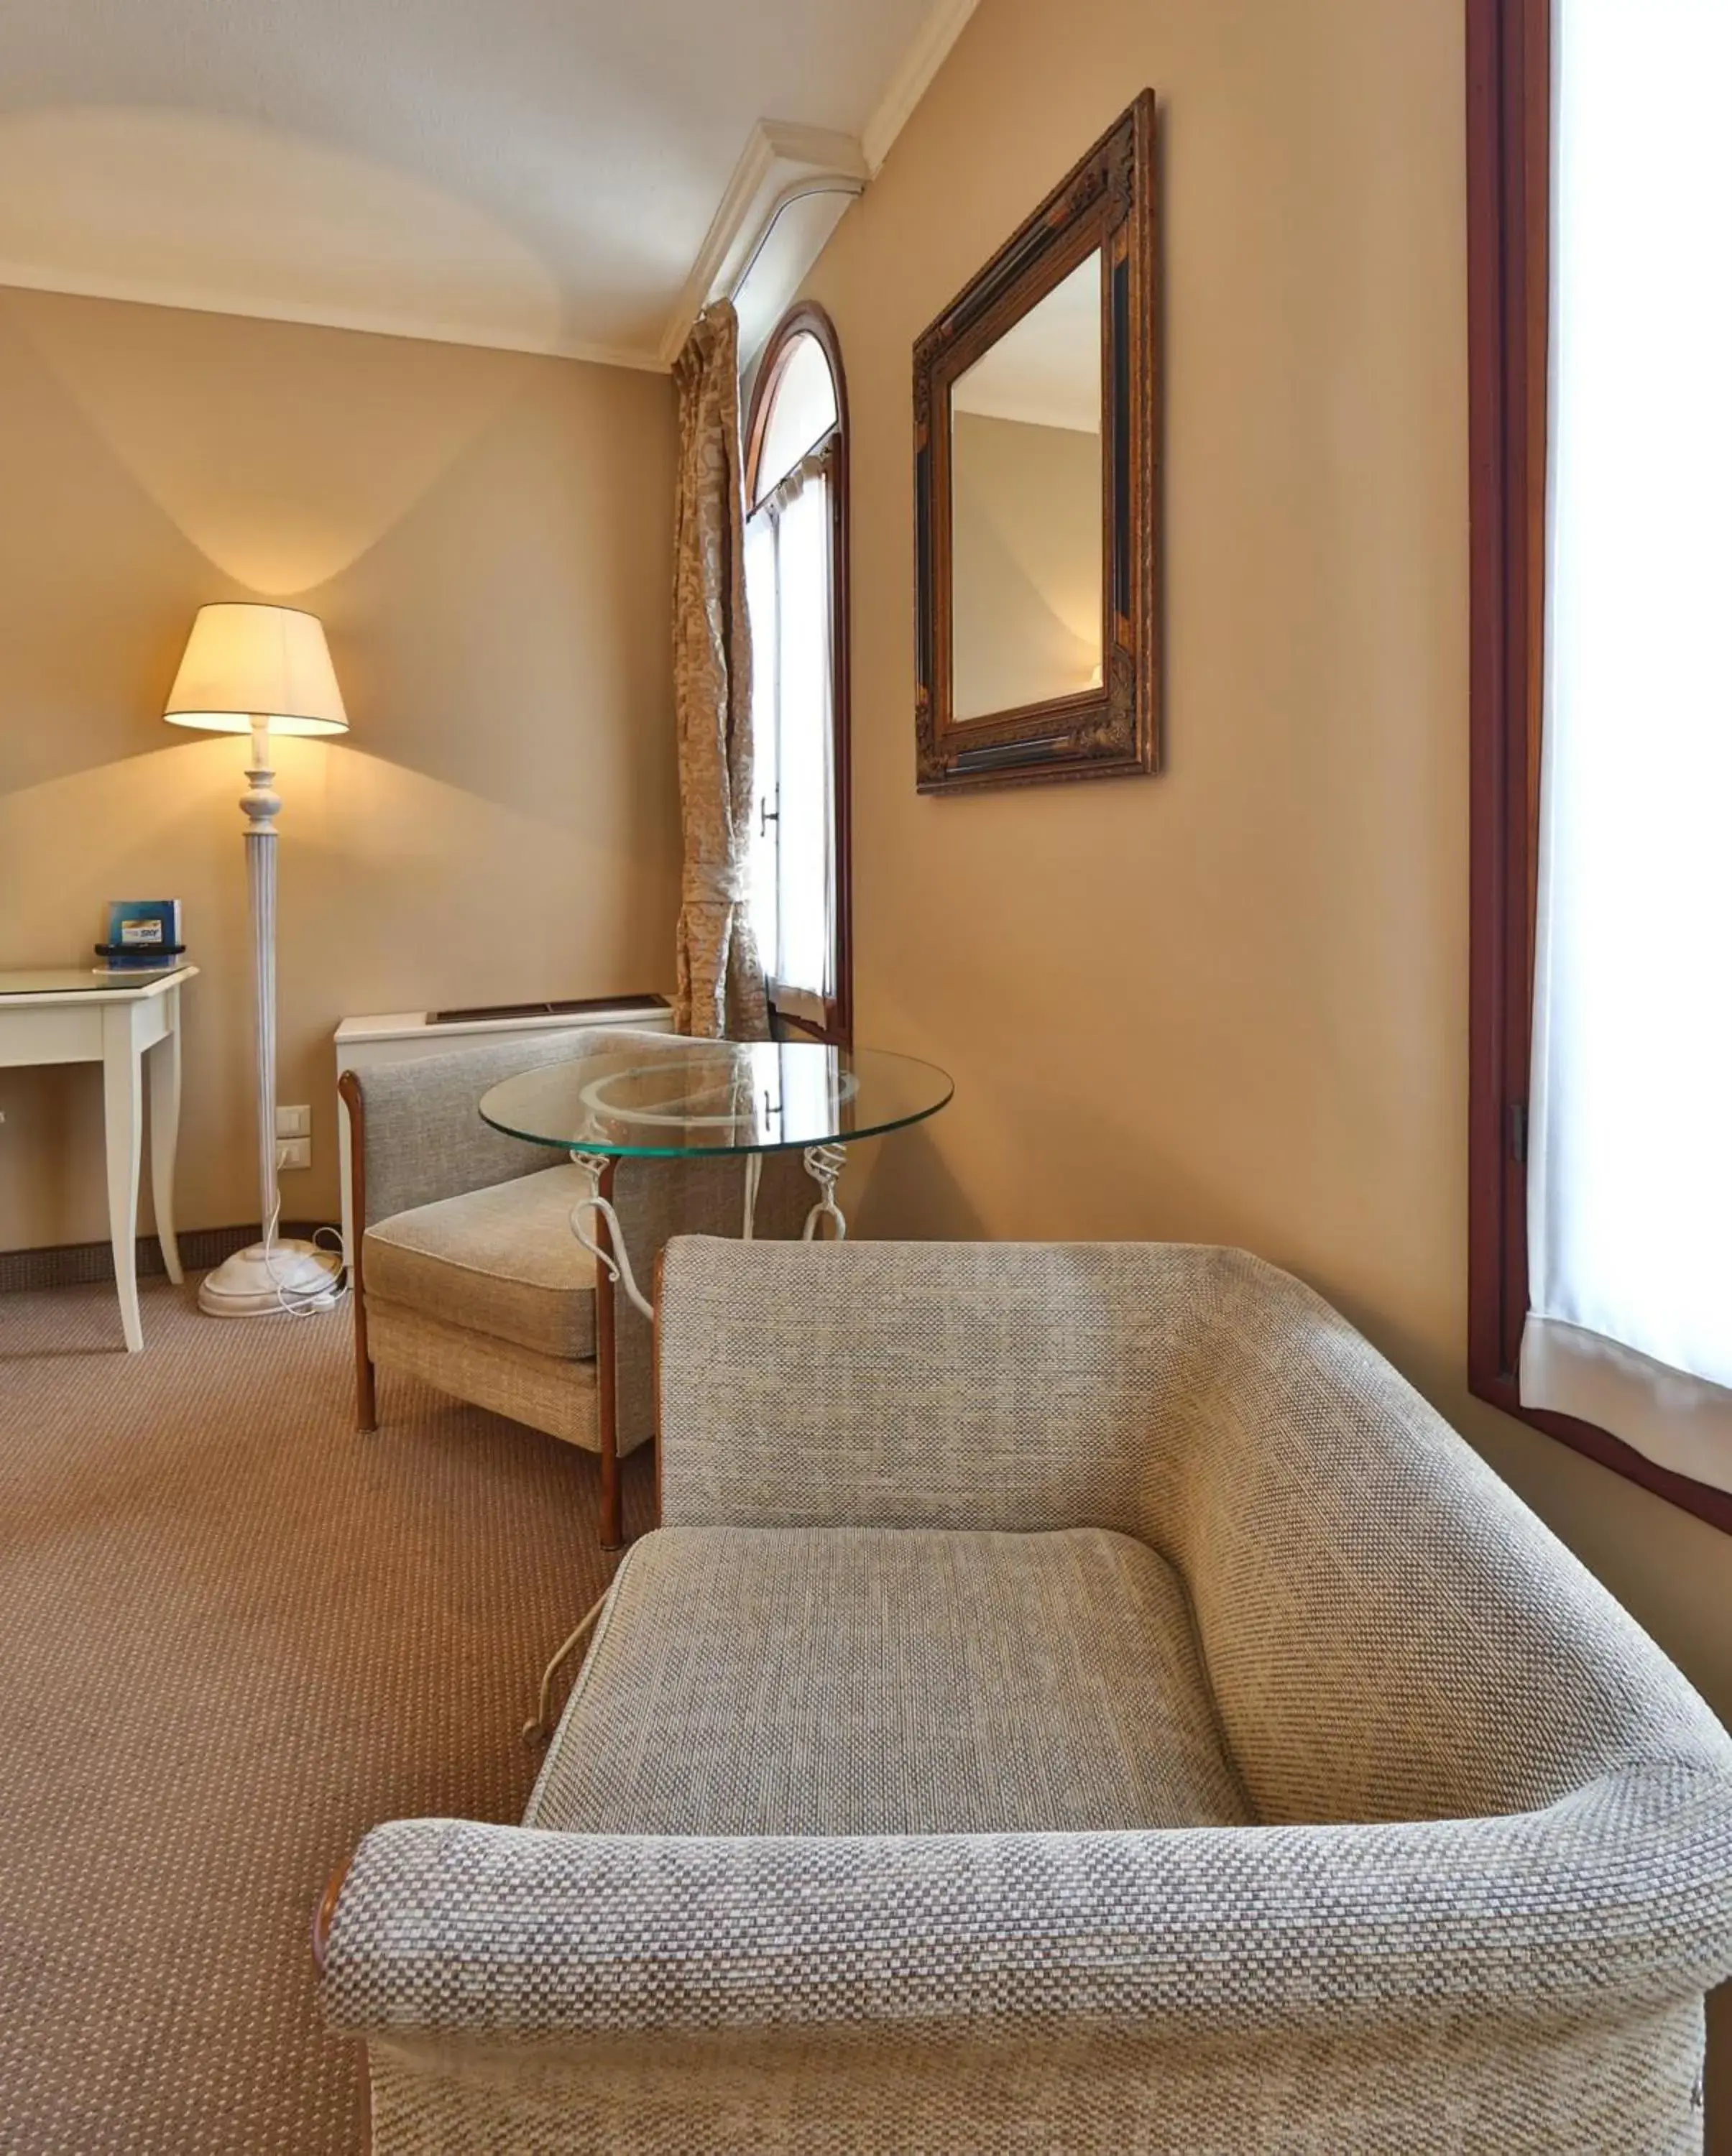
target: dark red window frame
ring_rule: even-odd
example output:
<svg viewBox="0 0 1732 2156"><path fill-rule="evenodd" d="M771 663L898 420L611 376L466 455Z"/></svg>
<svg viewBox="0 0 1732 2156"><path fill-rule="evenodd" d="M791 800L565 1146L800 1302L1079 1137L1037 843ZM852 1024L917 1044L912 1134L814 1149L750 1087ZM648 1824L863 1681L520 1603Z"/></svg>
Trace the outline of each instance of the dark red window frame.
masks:
<svg viewBox="0 0 1732 2156"><path fill-rule="evenodd" d="M1732 1496L1659 1466L1594 1424L1520 1405L1515 1368L1529 1298L1525 1155L1534 965L1544 612L1550 201L1550 0L1467 0L1467 61L1471 603L1471 815L1469 1383L1476 1395L1730 1532Z"/></svg>

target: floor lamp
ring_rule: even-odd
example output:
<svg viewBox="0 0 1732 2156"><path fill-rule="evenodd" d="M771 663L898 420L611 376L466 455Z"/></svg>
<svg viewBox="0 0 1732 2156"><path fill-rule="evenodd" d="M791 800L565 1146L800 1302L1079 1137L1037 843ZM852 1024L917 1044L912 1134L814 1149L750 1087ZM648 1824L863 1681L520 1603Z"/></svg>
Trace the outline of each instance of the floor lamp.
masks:
<svg viewBox="0 0 1732 2156"><path fill-rule="evenodd" d="M254 959L259 1176L262 1240L232 1255L203 1279L198 1297L202 1310L224 1316L254 1316L326 1307L337 1298L339 1257L306 1242L279 1240L275 1116L275 815L281 804L272 786L269 734L323 735L347 732L348 722L321 622L306 611L262 603L218 603L198 609L163 716L178 726L251 735L248 790L243 798Z"/></svg>

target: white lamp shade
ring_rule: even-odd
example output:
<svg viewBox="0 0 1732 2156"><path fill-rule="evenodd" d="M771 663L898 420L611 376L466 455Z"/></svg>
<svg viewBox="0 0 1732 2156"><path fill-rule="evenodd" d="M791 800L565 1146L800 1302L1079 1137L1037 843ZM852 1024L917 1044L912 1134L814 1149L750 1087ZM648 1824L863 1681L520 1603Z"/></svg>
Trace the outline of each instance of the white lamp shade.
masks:
<svg viewBox="0 0 1732 2156"><path fill-rule="evenodd" d="M215 603L198 609L164 713L165 719L178 726L221 732L248 732L255 719L265 718L272 732L292 736L346 732L349 725L321 621L303 610L254 603Z"/></svg>

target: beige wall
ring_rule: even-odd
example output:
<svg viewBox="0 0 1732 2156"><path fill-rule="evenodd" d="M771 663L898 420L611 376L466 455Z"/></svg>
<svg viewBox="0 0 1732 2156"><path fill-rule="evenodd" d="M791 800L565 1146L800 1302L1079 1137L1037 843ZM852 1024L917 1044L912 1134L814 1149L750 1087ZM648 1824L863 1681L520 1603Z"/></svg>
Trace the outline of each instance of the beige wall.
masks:
<svg viewBox="0 0 1732 2156"><path fill-rule="evenodd" d="M1084 690L1100 678L1103 574L1101 443L1099 434L959 411L952 416L953 658L954 708L960 717L974 717Z"/></svg>
<svg viewBox="0 0 1732 2156"><path fill-rule="evenodd" d="M668 985L679 855L667 634L674 406L666 378L570 362L11 290L0 307L0 967L82 960L110 896L180 896L200 977L188 992L180 1219L191 1226L256 1220L240 740L170 730L158 716L194 607L210 598L285 598L323 615L354 728L347 741L279 742L280 1099L314 1106L315 1169L281 1179L285 1215L330 1219L337 1204L330 1033L345 1014ZM104 1236L100 1082L90 1070L0 1073L0 1249Z"/></svg>
<svg viewBox="0 0 1732 2156"><path fill-rule="evenodd" d="M1467 1399L1464 1384L1467 909L1467 634L1462 0L984 1L875 184L846 217L809 282L840 331L852 418L855 895L859 1037L933 1057L954 1070L957 1101L926 1132L883 1144L865 1201L868 1230L928 1235L1196 1238L1245 1244L1303 1275L1341 1306L1465 1429L1675 1655L1724 1714L1732 1714L1732 1545L1709 1528ZM1147 84L1162 100L1164 261L1167 770L1158 778L931 799L913 790L910 345L1084 148ZM1726 2079L1731 2028L1714 2045L1716 2082Z"/></svg>

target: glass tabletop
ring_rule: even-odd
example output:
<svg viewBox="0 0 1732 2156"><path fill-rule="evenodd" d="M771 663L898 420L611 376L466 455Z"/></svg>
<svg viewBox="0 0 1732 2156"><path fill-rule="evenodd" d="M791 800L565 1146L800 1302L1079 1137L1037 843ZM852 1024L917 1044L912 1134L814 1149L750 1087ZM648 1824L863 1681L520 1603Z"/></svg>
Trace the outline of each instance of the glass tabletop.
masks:
<svg viewBox="0 0 1732 2156"><path fill-rule="evenodd" d="M816 1043L647 1042L641 1036L629 1046L591 1052L522 1072L488 1090L479 1105L483 1120L504 1132L534 1142L613 1157L666 1158L762 1152L847 1142L907 1126L938 1111L953 1096L953 1081L938 1067L905 1055L871 1050L843 1050Z"/></svg>
<svg viewBox="0 0 1732 2156"><path fill-rule="evenodd" d="M176 974L193 971L181 960L171 960L160 966L114 968L85 967L40 968L0 973L0 998L109 993L120 989L141 989L164 982Z"/></svg>

